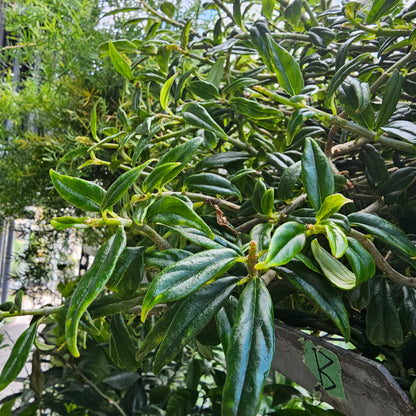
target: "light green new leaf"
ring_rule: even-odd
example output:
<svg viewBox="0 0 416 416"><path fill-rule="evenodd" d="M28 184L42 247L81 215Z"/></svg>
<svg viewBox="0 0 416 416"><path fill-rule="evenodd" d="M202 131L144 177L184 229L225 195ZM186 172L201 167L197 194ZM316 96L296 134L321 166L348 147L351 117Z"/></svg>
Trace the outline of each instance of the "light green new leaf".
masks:
<svg viewBox="0 0 416 416"><path fill-rule="evenodd" d="M316 215L317 222L325 220L332 215L337 212L338 212L341 207L347 203L353 202L352 200L345 197L341 194L337 193L336 194L328 195L324 200L321 206Z"/></svg>
<svg viewBox="0 0 416 416"><path fill-rule="evenodd" d="M213 133L226 140L229 139L227 135L221 127L216 123L208 112L204 107L199 104L195 103L189 103L184 106L182 115L185 121L193 126L204 129Z"/></svg>
<svg viewBox="0 0 416 416"><path fill-rule="evenodd" d="M115 47L111 40L110 40L108 44L109 52L112 64L117 71L127 79L130 81L132 80L132 74L130 66L126 59L121 55Z"/></svg>
<svg viewBox="0 0 416 416"><path fill-rule="evenodd" d="M316 260L320 266L323 273L328 279L332 283L336 286L342 289L347 290L353 289L357 284L357 280L355 274L343 265L340 261L335 258L323 248L318 243L317 239L312 241L311 246L313 254Z"/></svg>
<svg viewBox="0 0 416 416"><path fill-rule="evenodd" d="M162 87L160 93L160 104L162 108L166 111L169 111L168 106L169 93L170 91L171 86L175 79L178 73L176 73L166 81Z"/></svg>
<svg viewBox="0 0 416 416"><path fill-rule="evenodd" d="M221 248L221 249L206 250L188 257L166 268L155 277L150 286L143 301L141 318L144 322L149 311L158 303L175 301L180 299L191 293L209 281L223 274L234 265L238 258L238 254L232 249Z"/></svg>
<svg viewBox="0 0 416 416"><path fill-rule="evenodd" d="M102 201L101 206L101 210L104 211L112 206L117 203L128 190L135 182L138 178L146 166L155 160L151 159L141 165L134 168L124 173L117 178L112 184L107 191Z"/></svg>
<svg viewBox="0 0 416 416"><path fill-rule="evenodd" d="M14 345L10 354L10 355L5 364L0 375L0 391L4 390L12 381L14 381L24 367L28 358L32 346L34 342L37 330L37 322L35 322L19 336Z"/></svg>
<svg viewBox="0 0 416 416"><path fill-rule="evenodd" d="M214 239L214 235L209 227L185 202L178 198L173 196L164 196L150 206L147 212L147 221L153 223L158 223L169 226L184 226L196 229L202 232L211 239Z"/></svg>
<svg viewBox="0 0 416 416"><path fill-rule="evenodd" d="M102 187L94 183L79 178L62 175L51 169L50 171L50 175L55 188L63 199L75 206L86 211L96 212L100 212L100 206L104 198L106 192Z"/></svg>
<svg viewBox="0 0 416 416"><path fill-rule="evenodd" d="M274 352L274 319L272 302L268 291L261 279L257 278L249 281L241 294L237 308L235 320L226 354L227 374L223 392L221 416L252 416L256 414L259 406L262 392L271 364Z"/></svg>
<svg viewBox="0 0 416 416"><path fill-rule="evenodd" d="M217 312L227 300L235 287L239 279L236 277L223 277L212 283L204 286L196 291L186 298L179 302L179 307L159 348L154 363L154 371L156 375L161 370L163 366L171 362L187 343L199 333L214 317Z"/></svg>
<svg viewBox="0 0 416 416"><path fill-rule="evenodd" d="M77 346L77 338L78 326L81 318L88 307L103 289L113 273L120 256L126 245L126 236L123 228L119 226L117 232L101 246L97 253L93 264L89 270L81 277L71 298L68 308L65 325L65 335L67 342L68 349L73 356L77 357L80 355Z"/></svg>
<svg viewBox="0 0 416 416"><path fill-rule="evenodd" d="M366 21L369 25L370 24L374 23L380 20L380 18L388 14L399 2L399 0L374 0L372 4L372 6L367 16Z"/></svg>
<svg viewBox="0 0 416 416"><path fill-rule="evenodd" d="M263 262L256 265L256 270L261 270L286 264L287 263L302 250L306 242L306 229L305 225L292 221L283 224L276 229L269 244L269 250L266 258Z"/></svg>
<svg viewBox="0 0 416 416"><path fill-rule="evenodd" d="M262 0L262 7L261 11L262 15L271 20L273 12L275 4L275 0Z"/></svg>
<svg viewBox="0 0 416 416"><path fill-rule="evenodd" d="M309 200L313 208L317 211L319 210L326 197L334 193L334 176L328 160L326 156L317 143L312 138L306 138L304 149L302 156L302 180Z"/></svg>
<svg viewBox="0 0 416 416"><path fill-rule="evenodd" d="M348 245L347 237L345 233L342 228L337 225L332 221L326 221L321 225L324 225L326 233L327 238L329 243L332 255L336 258L339 258L343 256L347 249Z"/></svg>

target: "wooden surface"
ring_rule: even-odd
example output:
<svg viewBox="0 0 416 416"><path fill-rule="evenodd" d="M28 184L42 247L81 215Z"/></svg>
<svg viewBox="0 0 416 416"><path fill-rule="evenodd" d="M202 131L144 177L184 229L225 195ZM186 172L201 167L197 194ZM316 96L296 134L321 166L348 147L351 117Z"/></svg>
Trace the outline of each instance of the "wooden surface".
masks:
<svg viewBox="0 0 416 416"><path fill-rule="evenodd" d="M408 397L387 370L381 364L361 356L351 351L343 349L327 342L322 339L311 336L291 327L278 323L275 328L276 336L276 348L272 368L306 389L315 395L320 395L320 399L328 403L347 416L416 416L416 412ZM320 354L325 360L317 372L313 373L311 369L311 350L315 355ZM331 371L331 366L337 366L339 361L339 378L342 382L342 386L338 386L337 394L335 394L334 384L341 384L333 375L338 370L334 367ZM309 353L308 358L305 359L305 344ZM345 399L340 398L345 392Z"/></svg>

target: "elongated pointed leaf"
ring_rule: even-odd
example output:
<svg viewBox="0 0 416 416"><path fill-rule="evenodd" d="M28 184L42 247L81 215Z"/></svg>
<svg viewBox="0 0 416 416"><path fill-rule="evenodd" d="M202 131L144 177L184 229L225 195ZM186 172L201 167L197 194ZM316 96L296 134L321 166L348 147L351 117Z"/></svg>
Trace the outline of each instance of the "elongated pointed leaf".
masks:
<svg viewBox="0 0 416 416"><path fill-rule="evenodd" d="M255 415L259 406L261 395L270 367L274 352L274 322L272 302L268 291L261 279L253 279L247 284L240 297L237 309L236 316L227 353L227 376L223 391L222 416L250 416Z"/></svg>
<svg viewBox="0 0 416 416"><path fill-rule="evenodd" d="M326 197L334 193L334 177L329 163L327 158L319 146L313 139L307 138L302 156L302 180L305 187L308 198L313 208L317 211L319 210Z"/></svg>
<svg viewBox="0 0 416 416"><path fill-rule="evenodd" d="M63 199L75 206L86 211L96 212L100 212L100 206L105 195L105 190L100 186L92 182L81 179L60 174L51 169L50 171L50 175L55 188Z"/></svg>
<svg viewBox="0 0 416 416"><path fill-rule="evenodd" d="M397 106L397 104L400 98L404 79L398 69L395 69L391 75L386 85L381 106L379 112L375 128L377 129L387 124L390 118L393 114Z"/></svg>
<svg viewBox="0 0 416 416"><path fill-rule="evenodd" d="M174 75L167 80L161 89L160 96L160 104L162 108L166 111L168 111L168 105L169 95L172 83L173 83L177 75L177 73L174 74Z"/></svg>
<svg viewBox="0 0 416 416"><path fill-rule="evenodd" d="M279 266L287 263L302 250L306 242L306 227L302 224L292 221L283 224L276 229L269 244L269 250L266 258L263 263L258 263L255 268L259 270Z"/></svg>
<svg viewBox="0 0 416 416"><path fill-rule="evenodd" d="M341 194L336 194L330 195L325 198L319 210L316 215L316 219L318 222L326 219L337 212L338 212L341 207L347 203L353 202L352 200L345 197Z"/></svg>
<svg viewBox="0 0 416 416"><path fill-rule="evenodd" d="M93 265L80 279L70 301L66 317L65 328L65 333L68 349L76 358L80 355L77 346L77 334L79 322L83 314L91 303L103 289L110 278L116 266L118 260L126 245L126 236L123 228L119 227L116 233L101 246L96 255Z"/></svg>
<svg viewBox="0 0 416 416"><path fill-rule="evenodd" d="M225 355L227 357L228 345L229 347L232 332L232 328L234 325L236 314L237 309L238 301L234 296L230 296L228 300L220 310L219 309L216 315L216 319L218 335L221 341Z"/></svg>
<svg viewBox="0 0 416 416"><path fill-rule="evenodd" d="M155 359L154 366L155 373L158 373L162 367L172 361L175 357L189 341L197 335L211 320L227 300L235 287L239 279L235 277L223 277L212 283L204 286L193 293L185 299L180 301L180 305L171 323L163 341L160 346Z"/></svg>
<svg viewBox="0 0 416 416"><path fill-rule="evenodd" d="M382 17L388 14L399 2L399 0L374 0L372 4L372 6L367 16L366 21L367 23L371 24L376 22Z"/></svg>
<svg viewBox="0 0 416 416"><path fill-rule="evenodd" d="M311 246L313 254L316 260L320 266L323 273L327 278L332 283L336 286L342 289L347 290L353 289L357 284L357 280L355 274L343 265L340 261L335 258L323 248L319 244L316 239L312 241Z"/></svg>
<svg viewBox="0 0 416 416"><path fill-rule="evenodd" d="M374 276L376 269L375 263L372 257L364 247L356 240L347 236L348 243L348 247L345 253L345 257L346 257L353 271L356 276L357 281L357 285L365 282Z"/></svg>
<svg viewBox="0 0 416 416"><path fill-rule="evenodd" d="M158 303L175 301L180 299L191 293L210 280L215 278L221 275L231 268L238 258L237 254L234 250L222 248L220 249L207 250L188 257L166 268L155 277L150 286L143 301L142 314L141 315L143 322L152 307Z"/></svg>
<svg viewBox="0 0 416 416"><path fill-rule="evenodd" d="M273 12L275 4L275 0L262 0L262 9L261 11L263 15L269 19L273 18L272 17Z"/></svg>
<svg viewBox="0 0 416 416"><path fill-rule="evenodd" d="M366 330L368 339L372 344L380 346L387 345L394 348L398 348L403 342L403 332L398 311L393 299L393 295L388 281L385 278L379 277L370 283L372 283L370 287L371 293L370 303L367 308L366 315Z"/></svg>
<svg viewBox="0 0 416 416"><path fill-rule="evenodd" d="M184 106L182 115L186 122L196 127L204 129L213 133L226 140L229 139L227 135L221 127L216 123L208 112L204 107L199 104L193 103L189 103Z"/></svg>
<svg viewBox="0 0 416 416"><path fill-rule="evenodd" d="M364 53L359 55L339 68L335 73L328 87L327 94L327 101L332 95L351 73L357 69L361 66L363 61L367 59L371 55L368 53Z"/></svg>
<svg viewBox="0 0 416 416"><path fill-rule="evenodd" d="M0 375L0 391L4 390L19 374L24 367L28 358L32 346L34 342L37 330L37 323L35 322L17 338L9 357L4 365L4 366Z"/></svg>
<svg viewBox="0 0 416 416"><path fill-rule="evenodd" d="M147 221L155 223L160 223L169 226L185 226L197 229L202 232L211 239L214 239L214 234L207 224L182 200L173 196L164 196L149 207L147 214Z"/></svg>
<svg viewBox="0 0 416 416"><path fill-rule="evenodd" d="M121 314L116 314L111 319L110 328L111 334L109 344L109 354L114 363L120 368L133 372L137 371L139 364L136 358L136 349L135 342L131 335Z"/></svg>
<svg viewBox="0 0 416 416"><path fill-rule="evenodd" d="M114 45L111 40L110 40L108 44L109 52L111 60L111 61L115 69L128 80L132 80L132 74L130 66L126 59L120 54Z"/></svg>
<svg viewBox="0 0 416 416"><path fill-rule="evenodd" d="M360 213L359 212L348 215L348 218L352 226L358 226L363 228L378 239L390 245L392 245L398 248L410 256L415 257L416 255L416 247L403 231L386 220L374 214L368 213Z"/></svg>
<svg viewBox="0 0 416 416"><path fill-rule="evenodd" d="M282 200L286 200L290 199L294 197L294 190L297 183L301 175L302 169L301 163L302 162L298 161L285 169L280 179L277 191L278 198Z"/></svg>
<svg viewBox="0 0 416 416"><path fill-rule="evenodd" d="M182 164L178 162L170 162L162 165L156 166L154 170L147 176L143 182L142 187L143 192L151 191L155 188L161 190L166 183L173 178L169 175L174 169L177 176L180 171L175 169Z"/></svg>
<svg viewBox="0 0 416 416"><path fill-rule="evenodd" d="M343 229L331 221L326 221L321 225L324 225L326 232L326 236L328 240L332 254L335 258L339 258L343 256L346 251L348 246L348 242L347 237Z"/></svg>
<svg viewBox="0 0 416 416"><path fill-rule="evenodd" d="M112 206L117 203L133 184L138 178L145 167L155 160L151 159L141 165L134 168L124 173L117 178L108 189L103 199L101 206L101 210L104 211Z"/></svg>
<svg viewBox="0 0 416 416"><path fill-rule="evenodd" d="M183 183L190 189L199 192L214 196L220 195L221 196L237 196L241 201L241 194L238 188L227 179L219 175L211 173L201 173L188 176Z"/></svg>
<svg viewBox="0 0 416 416"><path fill-rule="evenodd" d="M287 277L294 286L305 294L331 319L341 332L345 339L349 341L351 332L348 313L343 302L339 291L335 288L319 274L311 270L299 262L292 261L288 266L278 268L278 272L285 277Z"/></svg>

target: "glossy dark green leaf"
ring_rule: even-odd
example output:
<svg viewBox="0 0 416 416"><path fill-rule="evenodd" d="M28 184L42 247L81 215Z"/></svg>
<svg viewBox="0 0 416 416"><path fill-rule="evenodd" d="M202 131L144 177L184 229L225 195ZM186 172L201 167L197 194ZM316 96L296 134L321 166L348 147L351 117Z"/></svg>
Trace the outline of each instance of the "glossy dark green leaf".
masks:
<svg viewBox="0 0 416 416"><path fill-rule="evenodd" d="M385 161L383 157L379 152L372 144L366 143L362 148L360 154L360 158L363 162L367 179L369 182L370 186L377 188L385 182L389 176Z"/></svg>
<svg viewBox="0 0 416 416"><path fill-rule="evenodd" d="M187 240L191 242L207 249L221 248L225 246L218 242L208 237L203 233L195 229L185 227L165 225L170 229L178 233L182 236Z"/></svg>
<svg viewBox="0 0 416 416"><path fill-rule="evenodd" d="M199 289L183 300L179 301L180 305L158 350L154 364L154 370L156 374L177 355L189 341L195 337L211 320L227 300L237 283L239 279L235 277L223 277L210 284L206 285Z"/></svg>
<svg viewBox="0 0 416 416"><path fill-rule="evenodd" d="M86 211L96 212L100 212L100 206L105 195L105 190L100 186L92 182L81 179L60 174L51 169L50 171L50 175L55 188L63 199L75 206Z"/></svg>
<svg viewBox="0 0 416 416"><path fill-rule="evenodd" d="M210 69L207 75L206 81L214 85L215 85L218 89L223 78L224 72L224 65L226 60L225 57L220 57Z"/></svg>
<svg viewBox="0 0 416 416"><path fill-rule="evenodd" d="M144 224L147 214L149 208L157 199L156 195L151 195L151 196L145 199L139 200L138 201L134 203L134 212L132 218L135 224L139 225L140 226Z"/></svg>
<svg viewBox="0 0 416 416"><path fill-rule="evenodd" d="M412 144L416 144L416 124L413 122L405 120L398 120L389 123L389 124L380 128L384 131L387 132L390 136L399 138L408 142Z"/></svg>
<svg viewBox="0 0 416 416"><path fill-rule="evenodd" d="M194 191L203 193L214 196L237 196L241 201L241 194L238 188L227 179L219 175L212 173L200 173L186 177L184 183L186 187Z"/></svg>
<svg viewBox="0 0 416 416"><path fill-rule="evenodd" d="M166 406L166 416L186 416L192 413L192 410L198 398L198 390L187 389L183 388L178 388L169 398L168 402Z"/></svg>
<svg viewBox="0 0 416 416"><path fill-rule="evenodd" d="M373 277L376 271L375 263L372 257L357 240L347 236L348 243L348 247L345 253L345 257L346 257L357 279L357 286L367 281Z"/></svg>
<svg viewBox="0 0 416 416"><path fill-rule="evenodd" d="M302 10L302 0L292 0L285 9L284 12L284 16L293 26L297 26L301 20Z"/></svg>
<svg viewBox="0 0 416 416"><path fill-rule="evenodd" d="M345 339L349 341L351 332L348 313L342 300L341 293L319 274L309 269L299 262L292 261L288 266L278 268L278 272L285 277L287 277L294 286L305 294L331 319L341 332Z"/></svg>
<svg viewBox="0 0 416 416"><path fill-rule="evenodd" d="M225 302L223 307L219 310L216 315L216 319L218 335L221 341L225 355L227 356L228 346L229 346L232 332L232 328L234 324L237 310L238 300L234 296L230 296L227 302Z"/></svg>
<svg viewBox="0 0 416 416"><path fill-rule="evenodd" d="M298 161L285 169L280 179L277 191L277 195L279 199L286 201L294 197L294 193L295 187L301 175L302 169L301 163L302 162Z"/></svg>
<svg viewBox="0 0 416 416"><path fill-rule="evenodd" d="M352 272L338 260L329 253L318 243L317 239L314 239L311 244L312 251L314 256L320 267L323 273L331 283L340 288L345 290L349 290L354 288L357 284L357 280L355 274Z"/></svg>
<svg viewBox="0 0 416 416"><path fill-rule="evenodd" d="M121 314L116 314L111 319L110 326L111 334L109 344L109 354L113 362L120 368L134 372L138 369L139 363L136 359L136 349L135 342L132 337Z"/></svg>
<svg viewBox="0 0 416 416"><path fill-rule="evenodd" d="M37 330L37 322L33 322L18 338L14 344L9 357L4 365L4 366L0 375L0 391L4 390L12 381L14 381L24 367L28 358L31 349L34 342Z"/></svg>
<svg viewBox="0 0 416 416"><path fill-rule="evenodd" d="M207 236L212 239L215 237L209 226L200 218L196 212L180 199L173 196L164 196L150 206L147 213L147 221L154 223L158 223L170 226L184 226L194 228L202 232Z"/></svg>
<svg viewBox="0 0 416 416"><path fill-rule="evenodd" d="M212 168L220 167L224 167L228 164L239 162L242 162L252 157L248 153L242 152L232 151L227 152L219 153L209 156L208 156L201 160L197 165L194 170L196 172L200 172L204 170L208 170Z"/></svg>
<svg viewBox="0 0 416 416"><path fill-rule="evenodd" d="M128 190L136 181L142 172L145 167L155 160L151 159L141 165L134 168L124 173L117 178L108 189L102 201L101 206L101 210L104 211L112 206L117 203Z"/></svg>
<svg viewBox="0 0 416 416"><path fill-rule="evenodd" d="M142 313L142 320L144 320L152 307L158 303L169 302L181 299L190 293L196 290L204 284L226 272L236 262L238 257L236 252L230 249L223 248L219 249L206 250L188 257L166 268L155 277L150 286L143 302Z"/></svg>
<svg viewBox="0 0 416 416"><path fill-rule="evenodd" d="M83 314L91 303L103 289L110 278L115 268L120 256L126 245L126 236L123 228L119 226L117 232L102 245L96 254L94 262L90 269L81 277L71 298L68 308L65 325L65 333L68 349L76 358L80 355L77 346L77 332L79 322Z"/></svg>
<svg viewBox="0 0 416 416"><path fill-rule="evenodd" d="M198 148L203 142L203 138L197 137L190 140L183 144L175 146L167 152L163 154L163 155L160 159L156 165L156 167L167 163L174 162L178 162L182 164L185 164L191 160L194 154Z"/></svg>
<svg viewBox="0 0 416 416"><path fill-rule="evenodd" d="M152 325L151 329L144 340L140 345L139 349L136 356L136 360L140 362L152 351L157 347L158 347L165 337L167 331L177 311L179 306L178 301L168 307L161 317L157 319L155 323Z"/></svg>
<svg viewBox="0 0 416 416"><path fill-rule="evenodd" d="M128 80L132 80L132 74L130 66L128 62L118 51L111 40L110 40L108 44L109 53L111 60L112 63L115 69L124 77Z"/></svg>
<svg viewBox="0 0 416 416"><path fill-rule="evenodd" d="M371 296L369 304L366 311L366 331L369 341L373 344L379 346L386 345L397 349L403 342L403 332L398 311L393 299L392 291L388 282L385 278L379 277L371 282Z"/></svg>
<svg viewBox="0 0 416 416"><path fill-rule="evenodd" d="M400 316L404 324L406 329L414 335L416 334L416 290L413 288L402 286L401 289L401 301L399 310Z"/></svg>
<svg viewBox="0 0 416 416"><path fill-rule="evenodd" d="M327 99L329 99L332 95L351 73L360 67L365 60L371 55L367 53L364 53L357 56L353 59L345 64L336 71L328 87L327 92Z"/></svg>
<svg viewBox="0 0 416 416"><path fill-rule="evenodd" d="M188 103L183 107L183 111L182 115L185 121L191 125L200 128L207 130L226 140L229 139L227 135L224 131L214 120L205 108L199 104L195 103Z"/></svg>
<svg viewBox="0 0 416 416"><path fill-rule="evenodd" d="M307 138L302 156L302 180L309 200L313 208L318 211L327 196L334 194L334 177L328 160L324 153L313 139Z"/></svg>
<svg viewBox="0 0 416 416"><path fill-rule="evenodd" d="M377 22L380 18L386 15L391 11L392 11L394 7L400 3L399 0L374 0L371 7L366 19L366 22L370 24Z"/></svg>
<svg viewBox="0 0 416 416"><path fill-rule="evenodd" d="M271 364L274 352L274 321L273 308L270 295L262 280L257 278L249 281L240 296L226 358L227 366L227 375L223 391L222 406L222 416L250 416L255 415L259 406L263 389Z"/></svg>
<svg viewBox="0 0 416 416"><path fill-rule="evenodd" d="M302 224L291 221L280 225L275 231L270 242L266 259L263 262L256 265L256 270L261 270L282 265L287 263L296 255L301 252L306 242L306 227Z"/></svg>
<svg viewBox="0 0 416 416"><path fill-rule="evenodd" d="M261 201L261 210L264 215L266 215L270 216L274 211L274 189L269 187L263 195Z"/></svg>
<svg viewBox="0 0 416 416"><path fill-rule="evenodd" d="M114 271L106 286L110 290L115 291L121 298L133 295L137 290L143 278L144 266L144 255L145 247L126 247L121 254Z"/></svg>
<svg viewBox="0 0 416 416"><path fill-rule="evenodd" d="M156 166L151 173L147 176L143 182L142 187L143 192L151 191L156 188L157 190L161 190L166 183L173 179L170 174L174 169L176 174L180 172L176 169L181 165L180 162L170 162L162 165Z"/></svg>
<svg viewBox="0 0 416 416"><path fill-rule="evenodd" d="M251 199L252 204L255 211L262 214L263 213L263 209L261 203L262 199L266 192L267 188L262 178L260 178L256 180L255 186L252 194Z"/></svg>
<svg viewBox="0 0 416 416"><path fill-rule="evenodd" d="M398 69L395 69L387 82L383 96L382 104L381 104L375 128L377 129L381 127L386 125L396 109L399 100L401 95L404 78L401 74Z"/></svg>
<svg viewBox="0 0 416 416"><path fill-rule="evenodd" d="M415 257L416 255L416 247L403 231L386 220L374 214L361 212L349 214L348 218L352 226L356 226L364 228L368 232L372 234L376 238L390 245L392 245L398 248L410 256Z"/></svg>
<svg viewBox="0 0 416 416"><path fill-rule="evenodd" d="M188 251L180 249L176 249L172 248L173 249L160 250L156 250L147 252L145 258L146 264L162 268L168 267L172 264L177 262L193 254Z"/></svg>
<svg viewBox="0 0 416 416"><path fill-rule="evenodd" d="M234 110L252 120L257 120L272 119L277 122L283 117L283 113L277 109L267 106L260 104L256 101L247 99L243 97L233 97L230 101L230 105Z"/></svg>
<svg viewBox="0 0 416 416"><path fill-rule="evenodd" d="M336 193L338 194L333 194L326 197L316 215L316 220L319 222L325 220L334 214L338 212L341 207L347 203L353 202L352 200L347 198L344 195Z"/></svg>
<svg viewBox="0 0 416 416"><path fill-rule="evenodd" d="M207 100L218 99L220 95L217 87L213 84L206 81L196 80L189 83L189 87L190 91L200 98Z"/></svg>
<svg viewBox="0 0 416 416"><path fill-rule="evenodd" d="M243 26L242 19L241 7L241 3L240 0L235 0L233 3L233 16L235 21L240 28L244 27Z"/></svg>

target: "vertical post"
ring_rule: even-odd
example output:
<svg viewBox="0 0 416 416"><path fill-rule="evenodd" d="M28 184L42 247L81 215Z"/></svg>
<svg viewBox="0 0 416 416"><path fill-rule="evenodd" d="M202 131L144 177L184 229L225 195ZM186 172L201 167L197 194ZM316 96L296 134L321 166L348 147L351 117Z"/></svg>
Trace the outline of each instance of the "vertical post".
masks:
<svg viewBox="0 0 416 416"><path fill-rule="evenodd" d="M2 281L1 286L1 303L5 303L7 299L8 285L8 281L10 273L10 268L12 259L13 249L14 225L14 221L11 220L7 222L7 230L4 236L3 246L3 250L4 256L3 255L4 262L3 273L1 281Z"/></svg>

